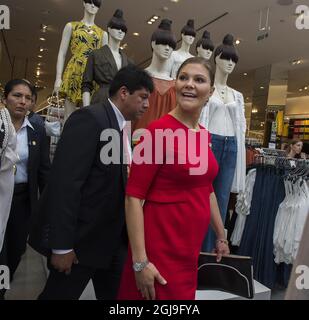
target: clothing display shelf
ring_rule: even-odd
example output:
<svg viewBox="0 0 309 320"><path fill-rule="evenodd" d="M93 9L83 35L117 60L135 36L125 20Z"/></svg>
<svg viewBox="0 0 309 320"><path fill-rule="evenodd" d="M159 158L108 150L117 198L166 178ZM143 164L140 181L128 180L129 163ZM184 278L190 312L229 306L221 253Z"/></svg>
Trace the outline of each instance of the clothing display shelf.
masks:
<svg viewBox="0 0 309 320"><path fill-rule="evenodd" d="M289 126L289 138L292 139L299 139L307 141L309 141L309 117L307 118L299 119L301 118L290 119Z"/></svg>

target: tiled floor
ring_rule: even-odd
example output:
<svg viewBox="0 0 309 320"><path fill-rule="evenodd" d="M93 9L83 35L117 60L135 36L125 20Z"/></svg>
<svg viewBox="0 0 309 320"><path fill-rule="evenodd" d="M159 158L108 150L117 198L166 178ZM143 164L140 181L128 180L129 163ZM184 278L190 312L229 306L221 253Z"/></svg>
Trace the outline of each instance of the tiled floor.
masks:
<svg viewBox="0 0 309 320"><path fill-rule="evenodd" d="M47 274L43 264L43 260L41 256L34 251L29 247L28 247L27 251L22 260L18 268L14 277L14 280L11 285L11 289L7 291L6 296L6 300L35 300L43 289L46 279ZM93 287L90 282L81 297L81 300L94 300L94 294ZM273 300L283 300L285 295L285 289L277 289L272 291L271 298Z"/></svg>
<svg viewBox="0 0 309 320"><path fill-rule="evenodd" d="M29 247L28 247L27 251L24 256L14 276L14 280L11 284L11 289L8 290L5 297L6 300L32 300L36 299L39 294L42 290L44 286L46 279L46 273L43 266L43 262L42 257Z"/></svg>

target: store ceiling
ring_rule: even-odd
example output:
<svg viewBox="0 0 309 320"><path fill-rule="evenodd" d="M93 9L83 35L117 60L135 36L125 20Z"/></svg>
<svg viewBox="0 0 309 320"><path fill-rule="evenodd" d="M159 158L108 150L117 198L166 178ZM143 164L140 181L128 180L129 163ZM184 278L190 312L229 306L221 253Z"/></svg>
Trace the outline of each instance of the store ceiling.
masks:
<svg viewBox="0 0 309 320"><path fill-rule="evenodd" d="M189 18L194 18L196 29L200 29L197 35L198 40L207 27L215 44L220 44L225 34L231 33L242 41L238 48L240 59L234 74L231 78L235 82L235 86L244 86L243 90L247 92L250 81L241 78L243 73L251 71L262 66L279 62L283 62L293 75L294 82L292 88L297 94L299 88L309 81L309 74L302 71L309 66L309 30L298 30L295 25L296 17L295 13L297 5L309 4L308 0L294 0L294 4L287 6L279 6L276 0L180 0L176 3L169 0L104 0L96 18L96 24L105 29L107 23L117 8L123 9L128 28L128 32L124 42L128 44L125 50L128 56L138 64L147 65L147 59L151 58L150 39L151 35L158 24L148 25L147 20L153 15L157 15L161 18L167 17L173 21L173 30L179 40L181 28ZM35 73L38 62L42 63L41 85L47 88L40 93L41 100L51 93L55 77L56 61L63 28L67 22L81 19L83 15L82 0L2 0L1 4L8 5L11 11L11 29L3 31L1 42L6 41L10 59L4 49L0 72L0 81L3 83L11 77L25 77L32 81L35 81ZM270 9L269 24L271 28L268 39L257 41L260 17L260 11L262 10L262 20L264 25L268 6ZM47 33L42 34L39 27L43 23L49 26ZM300 65L292 66L289 61L300 59L304 62ZM38 59L40 45L47 49L43 54L43 58ZM11 71L10 60L15 61L13 75ZM42 35L47 39L43 42L38 40ZM140 32L140 37L133 36L133 32ZM224 16L212 22L223 14ZM168 10L164 11L165 6Z"/></svg>

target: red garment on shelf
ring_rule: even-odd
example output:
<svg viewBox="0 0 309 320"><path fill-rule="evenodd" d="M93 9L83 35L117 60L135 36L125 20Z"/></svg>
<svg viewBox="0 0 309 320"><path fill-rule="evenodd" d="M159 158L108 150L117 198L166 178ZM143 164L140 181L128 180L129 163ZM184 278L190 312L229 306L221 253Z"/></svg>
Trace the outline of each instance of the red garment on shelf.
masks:
<svg viewBox="0 0 309 320"><path fill-rule="evenodd" d="M175 80L165 80L153 78L154 86L155 87L149 98L149 105L148 109L142 117L142 118L137 121L133 126L133 131L137 129L143 128L147 128L149 124L153 121L158 119L167 114L176 107Z"/></svg>
<svg viewBox="0 0 309 320"><path fill-rule="evenodd" d="M197 275L198 257L210 220L210 195L213 191L212 183L218 171L218 165L213 153L210 148L210 135L203 127L193 136L196 141L196 153L199 157L201 151L207 157L205 161L209 165L206 174L196 175L189 175L189 168L197 167L189 163L189 148L176 142L174 148L169 150L176 156L185 151L186 159L186 164L132 164L126 194L141 199L145 199L144 208L144 223L145 245L148 258L156 267L168 283L164 286L155 281L156 299L169 299L194 300L197 284ZM122 300L138 300L143 298L137 289L134 274L132 267L132 257L130 249L122 277L118 298ZM152 123L148 128L152 134L152 146L159 145L154 135L155 129L164 129L169 128L173 130L183 129L186 137L193 132L169 114ZM207 137L207 144L201 148L199 144L202 133Z"/></svg>

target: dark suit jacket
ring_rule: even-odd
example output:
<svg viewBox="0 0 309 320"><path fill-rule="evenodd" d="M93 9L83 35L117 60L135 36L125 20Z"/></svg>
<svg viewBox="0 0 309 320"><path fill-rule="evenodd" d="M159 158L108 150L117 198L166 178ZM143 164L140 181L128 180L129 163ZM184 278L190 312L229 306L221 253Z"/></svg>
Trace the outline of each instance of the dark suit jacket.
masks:
<svg viewBox="0 0 309 320"><path fill-rule="evenodd" d="M73 113L66 123L56 151L48 185L42 197L38 214L33 224L33 228L30 234L29 244L40 253L47 255L51 253L51 249L74 249L81 265L102 268L109 266L112 258L120 247L127 248L124 208L125 189L127 170L125 165L121 164L104 165L101 161L100 154L102 147L108 143L100 140L102 130L112 128L119 132L119 127L114 111L107 99L104 104L99 104L83 108Z"/></svg>
<svg viewBox="0 0 309 320"><path fill-rule="evenodd" d="M118 70L114 57L108 45L102 47L91 52L88 58L86 67L84 72L82 84L82 92L90 92L91 95L94 90L94 82L100 86L99 90L95 92L92 98L91 103L93 104L97 103L102 102L109 97L109 92L110 84L114 78ZM130 62L125 54L120 50L121 60L121 67L127 66Z"/></svg>
<svg viewBox="0 0 309 320"><path fill-rule="evenodd" d="M46 134L44 128L34 123L31 123L34 129L34 130L27 125L28 145L29 150L28 167L28 181L30 197L31 210L32 214L36 211L38 199L39 194L41 194L47 182L50 167L49 148Z"/></svg>

